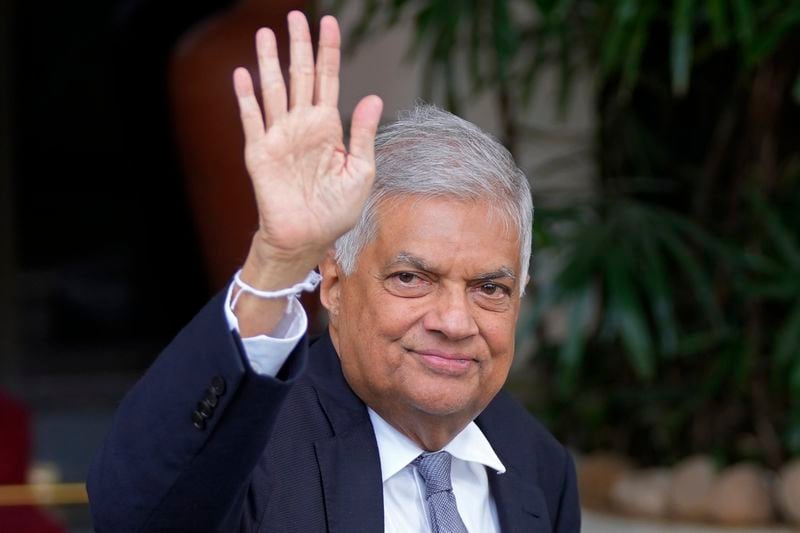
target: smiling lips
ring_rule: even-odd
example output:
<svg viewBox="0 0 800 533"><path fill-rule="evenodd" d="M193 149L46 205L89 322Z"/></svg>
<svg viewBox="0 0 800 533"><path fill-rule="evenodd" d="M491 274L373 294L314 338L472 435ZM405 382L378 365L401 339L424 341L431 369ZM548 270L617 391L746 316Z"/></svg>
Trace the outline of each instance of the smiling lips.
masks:
<svg viewBox="0 0 800 533"><path fill-rule="evenodd" d="M457 377L465 375L471 371L474 365L477 365L478 361L474 358L461 353L450 353L437 350L429 350L408 350L413 354L417 355L419 360L428 368L433 371L439 373Z"/></svg>

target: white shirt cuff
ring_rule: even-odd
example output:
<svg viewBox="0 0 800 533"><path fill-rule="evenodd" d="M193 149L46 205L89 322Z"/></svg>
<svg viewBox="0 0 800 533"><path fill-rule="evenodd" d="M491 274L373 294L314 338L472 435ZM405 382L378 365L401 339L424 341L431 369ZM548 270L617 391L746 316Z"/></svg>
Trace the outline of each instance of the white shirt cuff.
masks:
<svg viewBox="0 0 800 533"><path fill-rule="evenodd" d="M275 377L292 351L306 332L308 322L306 313L302 306L297 298L291 297L284 315L273 331L271 336L261 335L241 339L250 365L257 374ZM239 332L239 325L238 320L231 307L233 283L230 283L224 305L225 316L231 330Z"/></svg>

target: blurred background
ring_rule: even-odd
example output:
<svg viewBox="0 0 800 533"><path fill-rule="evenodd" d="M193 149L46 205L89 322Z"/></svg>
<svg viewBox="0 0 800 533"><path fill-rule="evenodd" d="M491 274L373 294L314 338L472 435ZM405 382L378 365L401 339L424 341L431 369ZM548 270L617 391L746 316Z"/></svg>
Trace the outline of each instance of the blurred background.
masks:
<svg viewBox="0 0 800 533"><path fill-rule="evenodd" d="M799 526L800 513L800 0L342 0L338 1L108 0L53 5L6 0L0 12L0 531L91 531L83 484L92 452L99 445L118 401L169 340L227 280L244 258L257 219L242 161L242 139L229 75L238 64L255 70L253 35L258 26L271 26L285 42L285 13L296 7L317 20L321 14L339 14L347 47L342 74L341 111L346 118L360 97L373 92L385 98L385 121L420 98L437 103L493 132L511 150L532 181L536 209L532 281L518 328L518 354L508 386L577 456L583 501L589 512L585 531L699 531L727 524L756 528ZM325 319L309 299L318 331Z"/></svg>

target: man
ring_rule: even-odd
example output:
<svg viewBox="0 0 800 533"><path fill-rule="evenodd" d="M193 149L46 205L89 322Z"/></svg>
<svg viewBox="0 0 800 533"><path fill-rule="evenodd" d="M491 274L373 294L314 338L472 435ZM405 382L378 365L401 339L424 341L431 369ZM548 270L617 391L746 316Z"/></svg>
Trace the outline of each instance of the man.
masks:
<svg viewBox="0 0 800 533"><path fill-rule="evenodd" d="M362 99L353 111L349 151L345 149L337 106L340 35L335 18L323 17L316 65L305 16L294 11L288 15L291 65L288 97L278 61L274 34L265 28L256 36L264 111L258 105L249 73L239 68L233 75L246 141L245 156L259 208L259 227L244 265L227 292L214 299L175 339L122 402L107 440L93 462L88 484L96 528L102 531L416 532L579 531L579 511L573 464L568 454L523 408L500 391L513 358L515 326L530 256L531 202L527 182L506 150L476 127L437 108L421 106L375 135L383 103L375 95ZM330 316L329 332L308 348L305 315L293 295L314 286L316 265L322 274L321 299Z"/></svg>

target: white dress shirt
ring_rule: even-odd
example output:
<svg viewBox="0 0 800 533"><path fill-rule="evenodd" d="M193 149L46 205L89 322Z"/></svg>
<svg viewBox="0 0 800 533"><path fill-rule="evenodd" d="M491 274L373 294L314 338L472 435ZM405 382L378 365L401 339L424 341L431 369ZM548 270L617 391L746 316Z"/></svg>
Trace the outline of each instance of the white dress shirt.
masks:
<svg viewBox="0 0 800 533"><path fill-rule="evenodd" d="M425 494L425 482L411 462L424 451L417 444L394 428L370 408L368 409L378 446L383 485L384 527L386 533L430 533L431 529ZM451 469L451 481L459 512L469 532L495 533L500 531L496 507L489 489L488 476L505 473L505 468L476 423L472 422L442 449L452 454ZM273 336L262 335L242 339L248 360L254 371L264 375L275 376L307 329L307 316L298 299L291 298L286 313L273 332ZM229 288L225 304L225 313L230 329L239 332L238 321L230 307L233 284ZM490 474L487 467L493 470Z"/></svg>
<svg viewBox="0 0 800 533"><path fill-rule="evenodd" d="M425 484L416 467L410 464L417 457L424 452L419 446L384 420L372 409L368 408L379 450L383 487L384 513L384 525L386 533L431 532L429 515L425 495ZM476 423L472 422L442 449L452 455L451 468L451 482L459 513L468 531L486 533L500 532L496 508L489 489L488 476L505 472L505 468ZM497 472L488 473L486 466Z"/></svg>

